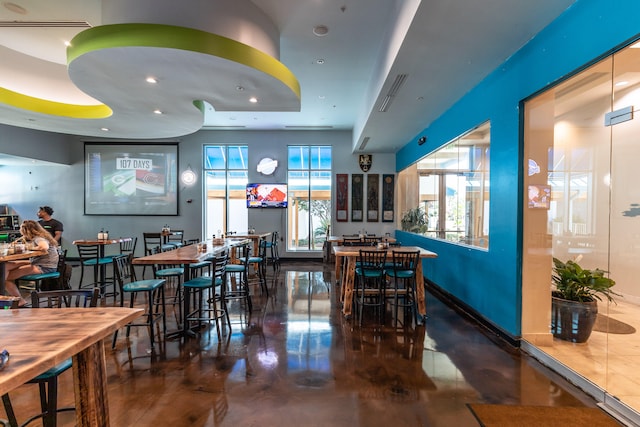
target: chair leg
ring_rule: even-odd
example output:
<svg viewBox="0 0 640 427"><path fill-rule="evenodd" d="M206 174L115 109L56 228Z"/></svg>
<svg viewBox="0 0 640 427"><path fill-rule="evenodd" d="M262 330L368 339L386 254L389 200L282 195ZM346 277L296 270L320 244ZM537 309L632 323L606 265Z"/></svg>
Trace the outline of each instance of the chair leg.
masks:
<svg viewBox="0 0 640 427"><path fill-rule="evenodd" d="M47 381L47 385L46 389L48 389L45 398L47 402L46 416L45 414L44 418L44 427L57 427L57 396L58 384L57 377L54 377ZM41 383L41 395L45 389L44 385Z"/></svg>
<svg viewBox="0 0 640 427"><path fill-rule="evenodd" d="M4 408L7 415L9 426L10 427L18 427L17 418L16 420L15 414L8 394L4 394L2 397L3 403Z"/></svg>
<svg viewBox="0 0 640 427"><path fill-rule="evenodd" d="M118 330L116 330L113 335L112 344L112 349L115 349L116 347L116 343L118 334Z"/></svg>
<svg viewBox="0 0 640 427"><path fill-rule="evenodd" d="M154 329L154 301L153 290L148 293L148 322L149 330L150 344L152 349L154 346L154 334L155 336Z"/></svg>

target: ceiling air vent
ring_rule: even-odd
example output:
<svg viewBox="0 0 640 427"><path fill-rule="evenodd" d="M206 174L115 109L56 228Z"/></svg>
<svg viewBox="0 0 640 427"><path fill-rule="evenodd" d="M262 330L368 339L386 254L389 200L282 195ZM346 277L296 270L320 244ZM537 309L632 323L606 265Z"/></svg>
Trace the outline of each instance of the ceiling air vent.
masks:
<svg viewBox="0 0 640 427"><path fill-rule="evenodd" d="M379 107L379 112L386 112L388 109L393 99L398 92L400 88L404 83L407 77L407 74L400 74L396 76L396 77L391 87Z"/></svg>

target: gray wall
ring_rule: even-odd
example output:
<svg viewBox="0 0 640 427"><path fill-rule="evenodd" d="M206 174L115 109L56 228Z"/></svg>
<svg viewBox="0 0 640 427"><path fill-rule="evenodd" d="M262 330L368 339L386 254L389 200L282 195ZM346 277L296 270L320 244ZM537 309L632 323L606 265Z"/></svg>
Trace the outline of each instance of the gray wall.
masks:
<svg viewBox="0 0 640 427"><path fill-rule="evenodd" d="M26 162L20 165L0 166L0 204L7 204L23 219L37 219L36 213L39 206L50 205L55 211L53 216L64 223L63 248L68 249L70 257L77 255L72 240L94 237L101 228L109 231L111 236L137 236L139 240L136 256L142 254L142 232L159 230L166 223L177 229L185 229L185 238L203 238L202 200L203 194L201 175L202 147L208 144L245 144L249 146L249 181L286 182L287 145L332 145L334 181L336 173L361 173L358 164L358 154L351 154L351 131L203 131L167 142L179 142L179 172L189 165L198 173L198 183L191 187L179 186L179 216L84 216L84 142L109 142L105 140L49 133L0 125L0 152L58 163ZM261 230L280 230L283 236L286 226L286 213L282 210L250 210L249 223ZM375 233L395 232L395 223L340 222L332 224L332 234L354 233L363 228ZM395 154L373 154L373 164L369 173L395 173ZM264 177L257 173L255 168L258 161L265 156L277 159L280 163L273 177ZM285 257L308 257L309 254L280 253ZM147 142L157 143L162 141L139 141L134 143Z"/></svg>

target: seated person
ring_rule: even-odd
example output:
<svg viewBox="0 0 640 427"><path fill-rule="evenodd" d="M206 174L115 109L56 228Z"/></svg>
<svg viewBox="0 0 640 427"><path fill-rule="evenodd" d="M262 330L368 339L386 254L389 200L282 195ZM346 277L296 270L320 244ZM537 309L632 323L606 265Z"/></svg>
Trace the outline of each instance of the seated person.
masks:
<svg viewBox="0 0 640 427"><path fill-rule="evenodd" d="M13 296L20 297L19 306L23 306L27 303L22 297L16 284L15 280L25 275L47 273L56 271L59 257L58 249L58 245L56 241L49 232L44 229L38 222L31 220L24 220L20 228L21 239L32 245L33 250L39 250L46 251L46 254L25 260L8 261L5 265L5 285L7 293Z"/></svg>

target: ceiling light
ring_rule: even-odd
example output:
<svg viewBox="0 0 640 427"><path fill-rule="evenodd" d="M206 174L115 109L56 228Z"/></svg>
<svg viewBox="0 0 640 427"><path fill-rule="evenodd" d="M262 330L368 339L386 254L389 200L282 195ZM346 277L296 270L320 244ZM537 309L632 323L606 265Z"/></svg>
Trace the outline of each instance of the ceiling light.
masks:
<svg viewBox="0 0 640 427"><path fill-rule="evenodd" d="M313 32L316 36L320 37L324 36L329 33L328 32L329 30L327 26L323 25L318 25L313 28Z"/></svg>
<svg viewBox="0 0 640 427"><path fill-rule="evenodd" d="M108 132L109 130L109 128L103 127L102 126L101 131Z"/></svg>
<svg viewBox="0 0 640 427"><path fill-rule="evenodd" d="M249 102L253 103L257 103L258 101L259 100L255 97L251 97L250 99L249 97Z"/></svg>
<svg viewBox="0 0 640 427"><path fill-rule="evenodd" d="M71 43L70 42L65 40L64 43L64 45L68 47L69 46L71 46Z"/></svg>
<svg viewBox="0 0 640 427"><path fill-rule="evenodd" d="M150 76L146 78L146 82L153 84L157 83L157 79L154 77Z"/></svg>
<svg viewBox="0 0 640 427"><path fill-rule="evenodd" d="M325 63L325 60L323 59L317 59L316 61L316 65L317 64L321 65Z"/></svg>
<svg viewBox="0 0 640 427"><path fill-rule="evenodd" d="M159 115L163 114L161 110L157 109L153 111L155 115L156 114Z"/></svg>
<svg viewBox="0 0 640 427"><path fill-rule="evenodd" d="M242 86L236 86L236 90L239 91L244 91L244 87Z"/></svg>

